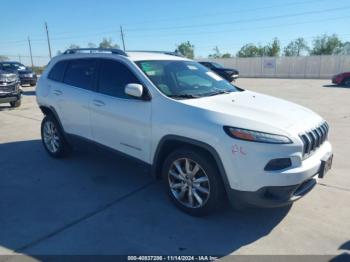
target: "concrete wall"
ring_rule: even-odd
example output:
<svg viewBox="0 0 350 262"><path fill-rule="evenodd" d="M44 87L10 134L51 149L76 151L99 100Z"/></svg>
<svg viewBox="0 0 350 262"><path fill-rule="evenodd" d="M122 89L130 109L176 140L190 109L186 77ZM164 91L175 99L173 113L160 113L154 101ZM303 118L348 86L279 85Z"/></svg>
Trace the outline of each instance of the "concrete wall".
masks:
<svg viewBox="0 0 350 262"><path fill-rule="evenodd" d="M238 69L241 77L256 77L279 78L314 78L327 79L338 73L346 71L350 71L350 55L337 56L327 55L322 56L314 56L292 57L264 57L242 58L234 57L236 58L222 59L211 59L226 66Z"/></svg>

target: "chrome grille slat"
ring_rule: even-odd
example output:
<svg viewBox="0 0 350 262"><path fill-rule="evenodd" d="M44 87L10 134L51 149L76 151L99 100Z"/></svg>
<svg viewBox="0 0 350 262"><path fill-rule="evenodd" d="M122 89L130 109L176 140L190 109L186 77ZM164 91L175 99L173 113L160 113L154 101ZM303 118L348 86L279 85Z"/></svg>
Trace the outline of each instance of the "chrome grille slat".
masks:
<svg viewBox="0 0 350 262"><path fill-rule="evenodd" d="M299 135L303 143L303 156L306 157L308 156L318 148L327 140L329 129L329 125L325 122L319 126Z"/></svg>

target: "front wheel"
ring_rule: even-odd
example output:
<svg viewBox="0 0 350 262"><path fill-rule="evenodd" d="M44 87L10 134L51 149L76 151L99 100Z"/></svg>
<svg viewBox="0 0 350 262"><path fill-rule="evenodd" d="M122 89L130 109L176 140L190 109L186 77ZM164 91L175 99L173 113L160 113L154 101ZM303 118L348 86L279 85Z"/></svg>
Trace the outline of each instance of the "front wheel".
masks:
<svg viewBox="0 0 350 262"><path fill-rule="evenodd" d="M223 203L224 188L216 166L212 159L199 150L195 150L188 148L184 148L173 151L165 160L163 168L163 176L166 188L169 196L176 206L190 215L198 216L205 215L212 212Z"/></svg>
<svg viewBox="0 0 350 262"><path fill-rule="evenodd" d="M344 84L346 87L350 87L350 78L348 78L344 80Z"/></svg>
<svg viewBox="0 0 350 262"><path fill-rule="evenodd" d="M70 152L70 148L68 144L63 135L63 132L60 127L57 121L53 116L49 115L48 115L44 117L44 118L41 125L41 134L42 140L44 147L49 154L51 156L55 158L61 158L66 156Z"/></svg>
<svg viewBox="0 0 350 262"><path fill-rule="evenodd" d="M16 108L21 106L21 99L18 99L18 100L11 102L10 101L10 105L12 108Z"/></svg>

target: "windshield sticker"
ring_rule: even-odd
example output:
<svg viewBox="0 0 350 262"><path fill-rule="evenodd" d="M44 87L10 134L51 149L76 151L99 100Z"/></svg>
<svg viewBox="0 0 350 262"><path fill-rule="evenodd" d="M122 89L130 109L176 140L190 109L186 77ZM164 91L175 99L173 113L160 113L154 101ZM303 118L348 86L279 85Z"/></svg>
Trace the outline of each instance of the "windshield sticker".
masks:
<svg viewBox="0 0 350 262"><path fill-rule="evenodd" d="M207 72L205 73L212 78L217 81L221 81L224 79L214 73L209 71Z"/></svg>
<svg viewBox="0 0 350 262"><path fill-rule="evenodd" d="M191 65L187 65L187 67L191 70L197 70L199 69L195 66Z"/></svg>

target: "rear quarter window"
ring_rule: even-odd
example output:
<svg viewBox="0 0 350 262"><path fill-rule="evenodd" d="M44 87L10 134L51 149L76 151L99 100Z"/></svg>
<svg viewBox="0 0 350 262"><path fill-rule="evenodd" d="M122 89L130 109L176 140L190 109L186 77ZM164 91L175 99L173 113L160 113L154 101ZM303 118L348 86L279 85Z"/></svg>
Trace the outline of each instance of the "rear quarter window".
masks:
<svg viewBox="0 0 350 262"><path fill-rule="evenodd" d="M61 61L59 62L58 62L53 66L48 75L48 78L51 80L61 82L63 78L63 76L67 63L67 61Z"/></svg>
<svg viewBox="0 0 350 262"><path fill-rule="evenodd" d="M63 81L66 84L84 89L91 90L93 86L93 83L96 72L97 60L95 59L78 59L74 60L70 60L65 71Z"/></svg>

